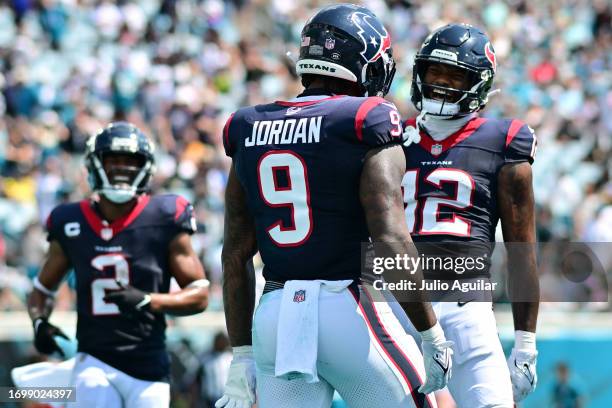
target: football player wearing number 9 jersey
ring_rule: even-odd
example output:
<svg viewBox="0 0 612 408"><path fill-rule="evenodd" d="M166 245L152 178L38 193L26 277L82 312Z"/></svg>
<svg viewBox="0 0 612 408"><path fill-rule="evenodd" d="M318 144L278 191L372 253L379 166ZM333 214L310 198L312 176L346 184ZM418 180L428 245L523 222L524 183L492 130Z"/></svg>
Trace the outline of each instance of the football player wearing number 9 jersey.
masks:
<svg viewBox="0 0 612 408"><path fill-rule="evenodd" d="M207 306L208 290L203 268L192 248L190 235L197 230L192 207L183 197L175 195L147 195L148 185L154 170L153 143L135 126L126 122L114 122L90 139L87 144L86 163L90 184L97 197L56 207L49 216L47 224L50 245L45 263L34 281L34 289L29 297L29 312L34 328L34 343L38 351L45 354L63 353L57 342L57 337L68 337L49 321L55 292L69 270L73 267L76 277L78 351L72 374L72 386L76 387L76 407L168 407L170 402L169 361L165 346L165 313L184 315L199 313ZM182 289L168 294L172 276Z"/></svg>
<svg viewBox="0 0 612 408"><path fill-rule="evenodd" d="M454 374L447 387L460 407L512 407L535 388L537 379L535 335L539 295L534 243L535 239L534 204L531 163L534 159L537 143L533 130L519 120L482 118L477 114L487 104L497 67L495 52L489 38L478 28L463 24L450 24L439 29L429 35L416 55L413 69L412 100L421 115L406 122L404 147L407 163L407 170L402 183L408 227L419 249L427 248L439 254L452 249L456 256L490 256L497 223L500 219L508 255L509 277L509 293L512 300L524 300L512 303L515 331L515 343L510 358L506 361L498 338L489 292L472 292L451 302L434 302L433 306L442 327L455 346ZM474 281L489 278L488 265L470 270L424 271L425 279Z"/></svg>
<svg viewBox="0 0 612 408"><path fill-rule="evenodd" d="M372 239L396 254L408 254L410 238L403 219L402 201L398 186L406 168L401 145L401 125L396 107L381 97L387 93L395 70L389 33L369 9L349 4L338 4L321 9L306 24L302 32L300 54L296 67L306 90L294 99L239 109L225 124L223 136L226 152L233 160L226 191L225 235L222 258L224 278L223 293L227 327L234 354L223 396L215 407L250 407L256 400L259 408L329 408L335 389L351 407L435 407L435 401L429 393L444 386L451 372L451 349L428 303L419 297L405 309L423 339L424 359L413 339L402 328L398 320L407 316L397 302L372 302L372 288L361 284L361 244ZM251 257L259 250L265 266L263 272L266 282L264 293L254 314L254 292ZM420 287L420 274L405 275Z"/></svg>

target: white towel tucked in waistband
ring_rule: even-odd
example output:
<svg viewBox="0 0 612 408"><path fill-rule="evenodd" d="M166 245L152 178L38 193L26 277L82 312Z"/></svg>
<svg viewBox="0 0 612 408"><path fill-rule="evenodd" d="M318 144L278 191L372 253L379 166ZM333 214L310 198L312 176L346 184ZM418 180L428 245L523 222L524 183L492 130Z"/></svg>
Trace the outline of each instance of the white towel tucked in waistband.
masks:
<svg viewBox="0 0 612 408"><path fill-rule="evenodd" d="M283 290L279 314L277 337L277 345L275 365L275 376L287 379L293 379L301 376L309 383L314 383L319 381L317 370L318 338L318 301L321 285L325 291L339 292L351 284L352 280L333 281L321 280L292 280L285 283Z"/></svg>

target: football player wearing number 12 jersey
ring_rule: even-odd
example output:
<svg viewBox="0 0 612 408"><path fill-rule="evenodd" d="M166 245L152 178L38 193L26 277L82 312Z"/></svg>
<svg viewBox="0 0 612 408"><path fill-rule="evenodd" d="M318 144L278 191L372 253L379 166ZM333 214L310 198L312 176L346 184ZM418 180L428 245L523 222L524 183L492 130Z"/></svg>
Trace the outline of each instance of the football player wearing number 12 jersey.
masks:
<svg viewBox="0 0 612 408"><path fill-rule="evenodd" d="M398 187L406 166L400 143L402 127L395 106L381 97L387 93L395 71L389 34L375 15L366 8L350 4L338 4L323 8L307 22L302 32L300 55L296 66L306 90L294 99L239 109L227 122L224 132L225 151L233 159L227 187L223 256L224 302L227 327L234 354L223 396L215 407L251 407L257 397L258 408L329 408L335 389L351 407L382 408L435 407L435 401L429 393L444 386L451 371L451 350L426 300L416 299L404 309L421 333L424 357L419 352L416 343L401 327L397 316L407 316L396 301L374 303L371 287L361 284L361 245L371 238L395 253L406 254L411 240L403 219L403 204ZM252 272L248 265L258 249L263 259L266 285L255 314ZM405 276L421 283L420 273L409 275Z"/></svg>
<svg viewBox="0 0 612 408"><path fill-rule="evenodd" d="M453 250L455 256L484 255L485 259L490 256L497 223L500 219L508 253L509 285L515 328L515 344L507 363L498 338L489 292L472 292L452 301L433 302L434 309L447 336L455 345L455 360L453 377L447 385L459 407L513 407L513 401L520 401L535 388L537 379L535 335L539 295L535 253L535 229L531 163L535 160L536 140L533 130L519 120L482 118L477 114L487 103L497 66L494 50L487 36L478 28L462 24L449 24L428 36L415 58L412 87L412 100L421 115L406 122L404 147L407 163L407 170L402 183L408 227L417 246L442 253ZM485 268L475 268L470 271L424 271L425 279L460 280L464 282L489 278L488 263Z"/></svg>
<svg viewBox="0 0 612 408"><path fill-rule="evenodd" d="M125 122L114 122L90 139L87 144L86 161L90 184L100 199L63 204L54 209L48 219L48 238L50 245L46 261L34 282L34 289L29 298L29 312L33 322L35 335L34 344L40 353L62 352L55 338L67 336L49 321L55 292L70 268L74 268L76 279L78 321L77 326L78 352L72 373L72 386L76 387L76 407L168 407L170 402L169 361L165 346L165 313L184 315L199 313L205 309L208 299L208 285L202 265L192 248L190 236L196 229L192 206L182 197L174 195L147 195L147 189L154 169L153 144L137 127ZM172 276L182 289L168 294Z"/></svg>

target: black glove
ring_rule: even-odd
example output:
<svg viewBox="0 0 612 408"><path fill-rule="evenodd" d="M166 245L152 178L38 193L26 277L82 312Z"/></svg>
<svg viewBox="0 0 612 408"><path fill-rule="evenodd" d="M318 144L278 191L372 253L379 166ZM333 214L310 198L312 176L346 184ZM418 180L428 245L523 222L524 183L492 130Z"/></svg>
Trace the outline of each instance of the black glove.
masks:
<svg viewBox="0 0 612 408"><path fill-rule="evenodd" d="M69 340L66 334L63 333L61 329L49 323L46 318L39 317L33 321L35 337L34 344L38 352L45 354L51 354L56 351L63 357L66 356L55 340L53 336L59 336Z"/></svg>
<svg viewBox="0 0 612 408"><path fill-rule="evenodd" d="M147 293L131 286L123 286L121 283L117 282L121 289L116 291L113 291L105 296L103 300L107 302L115 303L117 305L121 312L127 313L144 310L148 310L150 307L150 295Z"/></svg>
<svg viewBox="0 0 612 408"><path fill-rule="evenodd" d="M125 286L117 281L117 283L121 289L110 293L105 296L103 300L107 302L115 303L118 307L122 314L129 318L133 318L150 322L156 321L153 313L150 312L150 305L151 299L149 294L139 289L133 287L129 285Z"/></svg>

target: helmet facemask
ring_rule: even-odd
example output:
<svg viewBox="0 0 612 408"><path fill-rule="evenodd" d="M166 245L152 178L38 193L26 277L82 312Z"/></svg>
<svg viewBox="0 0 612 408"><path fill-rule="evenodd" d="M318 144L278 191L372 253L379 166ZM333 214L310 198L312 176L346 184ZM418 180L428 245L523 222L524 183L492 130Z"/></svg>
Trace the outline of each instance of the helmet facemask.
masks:
<svg viewBox="0 0 612 408"><path fill-rule="evenodd" d="M392 55L392 49L390 48L383 51L378 59L365 65L364 66L362 72L362 80L361 82L364 89L364 96L376 96L383 97L388 93L396 71L396 65Z"/></svg>
<svg viewBox="0 0 612 408"><path fill-rule="evenodd" d="M87 142L85 161L88 172L88 180L93 191L98 193L110 201L119 204L126 203L138 195L147 192L149 182L155 170L153 153L155 149L154 145L143 132L129 122L113 122L98 133L90 137Z"/></svg>
<svg viewBox="0 0 612 408"><path fill-rule="evenodd" d="M493 77L489 70L478 70L471 67L437 59L417 57L415 61L413 75L413 100L417 109L433 116L452 118L464 116L476 112L484 107L488 101L488 93L492 84ZM461 89L425 82L427 71L431 65L436 63L443 64L458 68L466 73L466 89Z"/></svg>
<svg viewBox="0 0 612 408"><path fill-rule="evenodd" d="M152 162L142 155L117 152L106 152L98 154L92 154L89 158L95 171L90 173L90 184L95 185L94 190L98 192L110 201L117 204L126 203L136 196L145 192L152 170ZM111 163L116 160L120 163ZM91 180L92 176L95 180Z"/></svg>

